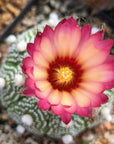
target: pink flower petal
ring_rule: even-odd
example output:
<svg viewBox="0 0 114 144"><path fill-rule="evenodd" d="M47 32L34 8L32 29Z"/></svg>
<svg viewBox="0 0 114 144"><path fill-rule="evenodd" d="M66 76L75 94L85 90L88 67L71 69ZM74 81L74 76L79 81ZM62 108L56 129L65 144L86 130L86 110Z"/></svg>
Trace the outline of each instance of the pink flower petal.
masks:
<svg viewBox="0 0 114 144"><path fill-rule="evenodd" d="M51 106L51 108L52 112L56 115L61 115L64 111L64 109L62 105L60 103L59 105Z"/></svg>
<svg viewBox="0 0 114 144"><path fill-rule="evenodd" d="M109 99L107 95L103 94L100 94L101 100L103 105L104 104L107 102L108 102Z"/></svg>
<svg viewBox="0 0 114 144"><path fill-rule="evenodd" d="M73 17L71 17L65 22L69 23L69 24L72 28L72 26L75 27L73 26L78 27L79 27L76 21Z"/></svg>
<svg viewBox="0 0 114 144"><path fill-rule="evenodd" d="M26 88L23 92L24 95L30 97L30 96L34 96L35 94L34 89Z"/></svg>
<svg viewBox="0 0 114 144"><path fill-rule="evenodd" d="M40 67L47 68L49 68L49 63L45 58L40 52L34 51L33 56L34 63Z"/></svg>
<svg viewBox="0 0 114 144"><path fill-rule="evenodd" d="M91 32L91 27L88 25L86 25L82 27L81 32L81 43L82 43L87 40L90 36Z"/></svg>
<svg viewBox="0 0 114 144"><path fill-rule="evenodd" d="M53 43L53 40L54 32L52 28L50 26L46 25L43 32L43 37L46 37L50 39L51 43Z"/></svg>
<svg viewBox="0 0 114 144"><path fill-rule="evenodd" d="M114 67L114 56L108 56L105 62L106 63L112 64Z"/></svg>
<svg viewBox="0 0 114 144"><path fill-rule="evenodd" d="M90 107L100 107L102 103L101 97L100 96L96 94L97 95L93 94L92 95L88 97L90 97L91 104L90 102Z"/></svg>
<svg viewBox="0 0 114 144"><path fill-rule="evenodd" d="M92 82L88 81L90 82L86 81L84 82L82 82L78 85L83 89L89 91L93 93L99 93L104 91L104 87L102 83L96 82Z"/></svg>
<svg viewBox="0 0 114 144"><path fill-rule="evenodd" d="M41 32L37 32L36 38L35 38L34 42L34 46L35 50L38 50L38 52L40 48L40 44L42 37L42 33Z"/></svg>
<svg viewBox="0 0 114 144"><path fill-rule="evenodd" d="M104 31L102 30L95 33L96 34L91 35L90 39L93 39L95 41L101 41L103 39L104 35Z"/></svg>
<svg viewBox="0 0 114 144"><path fill-rule="evenodd" d="M106 90L114 88L114 80L111 80L113 81L103 83L104 86Z"/></svg>
<svg viewBox="0 0 114 144"><path fill-rule="evenodd" d="M61 95L61 104L65 106L72 106L73 102L72 96L67 92L62 92Z"/></svg>
<svg viewBox="0 0 114 144"><path fill-rule="evenodd" d="M90 43L92 44L89 45L90 42L88 42L82 46L84 47L80 52L80 53L77 58L77 61L82 64L84 65L81 67L86 68L94 66L101 64L105 61L106 61L107 58L110 52L110 48L111 48L113 44L113 40L106 40L102 41L94 42L94 44ZM84 57L82 56L85 55Z"/></svg>
<svg viewBox="0 0 114 144"><path fill-rule="evenodd" d="M90 108L85 108L87 107L81 108L83 107L78 107L77 112L78 115L82 117L87 117L92 113L92 109Z"/></svg>
<svg viewBox="0 0 114 144"><path fill-rule="evenodd" d="M46 69L38 66L34 65L33 72L34 78L37 80L46 80L48 78L48 74Z"/></svg>
<svg viewBox="0 0 114 144"><path fill-rule="evenodd" d="M40 51L44 57L45 57L48 62L53 61L55 57L55 51L51 42L49 39L50 38L44 37L43 37L40 44Z"/></svg>
<svg viewBox="0 0 114 144"><path fill-rule="evenodd" d="M71 114L66 112L65 112L61 114L61 118L63 122L67 125L71 120Z"/></svg>
<svg viewBox="0 0 114 144"><path fill-rule="evenodd" d="M27 46L27 50L30 56L31 55L32 57L34 50L34 44L32 43L28 43Z"/></svg>
<svg viewBox="0 0 114 144"><path fill-rule="evenodd" d="M48 100L40 100L38 103L38 107L42 110L48 110L50 108L50 104L46 101Z"/></svg>
<svg viewBox="0 0 114 144"><path fill-rule="evenodd" d="M85 61L82 67L85 69L87 69L101 64L105 62L107 58L107 57L109 54L109 53L105 51L103 51L96 53L96 56L95 54L92 58L91 56L87 61Z"/></svg>
<svg viewBox="0 0 114 144"><path fill-rule="evenodd" d="M96 81L101 82L108 82L113 80L114 76L114 74L112 66L107 64L107 66L105 63L104 65L100 65L89 70L83 74L82 78L84 81L88 80L86 81L91 81L98 82Z"/></svg>
<svg viewBox="0 0 114 144"><path fill-rule="evenodd" d="M98 40L95 44L95 46L98 50L102 50L103 51L104 50L108 52L109 55L110 50L112 47L114 43L114 40L108 39L107 40L99 41Z"/></svg>
<svg viewBox="0 0 114 144"><path fill-rule="evenodd" d="M80 89L76 88L78 89L72 91L73 98L74 98L77 104L81 107L86 107L90 106L90 98L86 95L85 94L82 89L78 88Z"/></svg>
<svg viewBox="0 0 114 144"><path fill-rule="evenodd" d="M89 47L92 47L92 51L93 51L93 45L95 47L96 42L102 40L103 36L103 31L100 31L92 35L85 41L83 41L83 37L81 41L80 39L80 44L78 48L79 50L79 54L86 56L88 56L88 54L91 54L91 52L87 52L86 48L87 50L89 48L90 51L91 49ZM86 54L85 52L86 49ZM94 53L92 53L92 54L93 54ZM83 58L83 57L82 56L82 58Z"/></svg>
<svg viewBox="0 0 114 144"><path fill-rule="evenodd" d="M41 91L40 89L36 88L35 90L35 94L37 98L42 99L47 99L48 95L51 93L52 89L50 88L51 89L47 89L47 91Z"/></svg>
<svg viewBox="0 0 114 144"><path fill-rule="evenodd" d="M71 25L70 26L68 22L66 22L56 29L55 28L54 35L54 43L57 50L58 55L64 57L69 55L69 57L72 56L72 55L76 49L78 44L79 44L80 39L81 35L81 32L79 27L77 26L74 27L74 25L78 25L76 23L72 25L72 28Z"/></svg>
<svg viewBox="0 0 114 144"><path fill-rule="evenodd" d="M34 62L33 61L31 57L27 57L23 59L23 64L26 69L32 67L33 67Z"/></svg>
<svg viewBox="0 0 114 144"><path fill-rule="evenodd" d="M72 106L68 107L64 107L64 110L72 114L74 114L75 113L77 109L77 105L75 101L75 99L72 104Z"/></svg>
<svg viewBox="0 0 114 144"><path fill-rule="evenodd" d="M36 88L35 87L34 85L34 81L30 78L28 77L26 80L25 84L27 84L25 85L32 89Z"/></svg>
<svg viewBox="0 0 114 144"><path fill-rule="evenodd" d="M61 94L58 90L54 90L49 94L48 98L47 98L49 103L53 105L58 105L60 102L61 98L60 94Z"/></svg>

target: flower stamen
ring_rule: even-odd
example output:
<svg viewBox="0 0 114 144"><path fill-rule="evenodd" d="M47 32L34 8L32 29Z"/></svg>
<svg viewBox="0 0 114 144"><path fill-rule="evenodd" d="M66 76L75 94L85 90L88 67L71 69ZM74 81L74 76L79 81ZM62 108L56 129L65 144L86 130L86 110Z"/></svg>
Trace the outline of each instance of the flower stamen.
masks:
<svg viewBox="0 0 114 144"><path fill-rule="evenodd" d="M63 67L65 68L61 68L58 73L59 79L63 81L70 81L72 77L72 71L67 67Z"/></svg>

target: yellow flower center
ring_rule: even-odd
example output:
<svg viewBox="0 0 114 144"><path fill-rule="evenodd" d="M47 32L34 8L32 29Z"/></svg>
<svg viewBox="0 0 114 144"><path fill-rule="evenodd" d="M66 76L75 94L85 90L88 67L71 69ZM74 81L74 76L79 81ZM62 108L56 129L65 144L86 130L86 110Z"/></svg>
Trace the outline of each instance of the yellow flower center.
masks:
<svg viewBox="0 0 114 144"><path fill-rule="evenodd" d="M72 71L67 67L63 68L62 67L59 71L59 79L63 81L67 81L71 80L72 76Z"/></svg>

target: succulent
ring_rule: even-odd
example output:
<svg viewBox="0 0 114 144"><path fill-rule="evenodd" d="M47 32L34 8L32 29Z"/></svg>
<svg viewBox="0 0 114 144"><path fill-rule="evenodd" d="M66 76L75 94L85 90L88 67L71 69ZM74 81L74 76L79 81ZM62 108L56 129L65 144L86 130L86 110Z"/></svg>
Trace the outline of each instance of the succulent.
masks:
<svg viewBox="0 0 114 144"><path fill-rule="evenodd" d="M24 32L16 37L16 41L11 44L10 45L6 56L4 62L1 67L0 72L0 98L3 105L7 110L9 116L19 124L26 128L26 129L34 134L39 135L39 136L46 135L53 138L57 138L61 139L62 138L64 143L69 140L69 144L71 140L72 142L72 137L77 135L81 132L87 128L91 128L100 123L103 119L107 117L108 115L106 117L105 111L109 110L109 116L112 106L112 98L113 100L112 90L107 90L104 92L109 98L109 99L108 103L102 105L97 111L96 120L91 122L88 118L82 117L77 114L72 114L72 119L68 125L64 124L64 123L59 116L54 115L50 110L46 111L43 111L37 107L38 100L35 96L29 97L24 96L22 93L26 86L25 87L25 82L26 76L23 74L21 66L22 66L23 60L28 54L26 50L26 44L30 42L34 42L34 39L36 35L37 29L38 28L39 32L43 30L45 24L39 24L38 26Z"/></svg>

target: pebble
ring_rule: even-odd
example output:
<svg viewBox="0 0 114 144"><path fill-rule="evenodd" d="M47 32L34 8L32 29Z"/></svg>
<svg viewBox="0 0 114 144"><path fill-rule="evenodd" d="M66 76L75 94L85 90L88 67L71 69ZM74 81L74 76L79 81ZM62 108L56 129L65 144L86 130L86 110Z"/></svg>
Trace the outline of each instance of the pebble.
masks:
<svg viewBox="0 0 114 144"><path fill-rule="evenodd" d="M67 12L66 11L66 9L63 5L60 7L60 11L63 13Z"/></svg>
<svg viewBox="0 0 114 144"><path fill-rule="evenodd" d="M112 135L109 135L109 138L110 144L114 144L114 134L110 134Z"/></svg>
<svg viewBox="0 0 114 144"><path fill-rule="evenodd" d="M44 15L42 14L38 14L40 15L36 16L36 21L39 22L43 21L44 19Z"/></svg>
<svg viewBox="0 0 114 144"><path fill-rule="evenodd" d="M83 140L88 142L92 141L95 137L95 135L94 134L90 134L88 135L84 135L82 138Z"/></svg>
<svg viewBox="0 0 114 144"><path fill-rule="evenodd" d="M110 141L110 144L114 144L114 134L110 134L109 132L105 132L104 137Z"/></svg>
<svg viewBox="0 0 114 144"><path fill-rule="evenodd" d="M111 123L107 121L104 121L103 124L106 129L109 130L112 128Z"/></svg>
<svg viewBox="0 0 114 144"><path fill-rule="evenodd" d="M19 125L16 127L16 129L19 134L23 134L25 130L25 128L23 126Z"/></svg>
<svg viewBox="0 0 114 144"><path fill-rule="evenodd" d="M108 131L104 133L104 137L107 139L109 139L109 137L110 133Z"/></svg>
<svg viewBox="0 0 114 144"><path fill-rule="evenodd" d="M2 120L8 120L9 118L8 114L5 113L1 115Z"/></svg>
<svg viewBox="0 0 114 144"><path fill-rule="evenodd" d="M44 10L44 14L49 14L51 10L50 10L49 6L45 5L43 8Z"/></svg>
<svg viewBox="0 0 114 144"><path fill-rule="evenodd" d="M56 1L54 0L50 0L50 2L51 6L55 7L56 3Z"/></svg>
<svg viewBox="0 0 114 144"><path fill-rule="evenodd" d="M12 34L10 35L6 38L7 45L8 43L9 45L15 42L16 40L16 39L15 35Z"/></svg>
<svg viewBox="0 0 114 144"><path fill-rule="evenodd" d="M10 125L6 124L4 130L5 128L5 132L9 132L10 128L11 129Z"/></svg>
<svg viewBox="0 0 114 144"><path fill-rule="evenodd" d="M28 138L27 139L24 144L40 144L36 142L31 138L30 137Z"/></svg>

